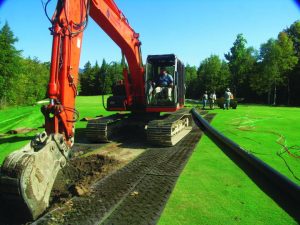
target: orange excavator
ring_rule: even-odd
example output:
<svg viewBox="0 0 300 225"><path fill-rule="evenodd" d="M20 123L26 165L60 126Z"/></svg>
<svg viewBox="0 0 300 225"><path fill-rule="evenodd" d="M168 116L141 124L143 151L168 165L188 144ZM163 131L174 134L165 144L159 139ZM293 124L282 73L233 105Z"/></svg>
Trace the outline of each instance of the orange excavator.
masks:
<svg viewBox="0 0 300 225"><path fill-rule="evenodd" d="M49 204L49 197L58 172L67 164L74 141L75 123L78 118L78 113L75 108L75 99L77 94L79 63L84 31L90 16L121 49L123 55L126 59L128 66L124 66L123 73L124 80L114 87L113 94L107 101L107 111L127 111L131 113L120 113L106 117L95 119L88 122L86 130L86 137L93 142L108 142L119 128L140 120L143 125L148 142L152 144L167 146L173 146L191 131L192 118L189 112L183 108L185 91L184 80L184 66L175 54L159 55L149 55L145 66L142 61L141 44L138 34L130 26L127 19L113 0L58 0L54 15L50 20L52 25L50 29L53 38L50 77L48 87L49 104L41 109L45 119L45 131L37 135L29 144L7 156L1 168L0 177L0 197L8 204L27 212L30 218L35 219L45 211ZM172 78L172 86L160 88L168 91L155 92L157 85L154 81L160 76L159 72L163 67ZM166 112L161 117L160 112Z"/></svg>

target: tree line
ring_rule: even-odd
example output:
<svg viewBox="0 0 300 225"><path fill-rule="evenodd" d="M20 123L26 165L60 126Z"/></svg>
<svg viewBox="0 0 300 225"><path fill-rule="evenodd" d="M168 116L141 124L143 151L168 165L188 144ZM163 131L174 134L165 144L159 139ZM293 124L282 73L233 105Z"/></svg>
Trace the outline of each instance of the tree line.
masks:
<svg viewBox="0 0 300 225"><path fill-rule="evenodd" d="M300 62L300 21L296 21L290 26L279 33L276 39L270 39L261 45L259 51L247 45L247 41L243 34L238 34L232 46L222 59L217 55L212 55L202 61L198 67L189 65L186 65L186 98L192 98L199 99L205 91L215 91L219 97L223 95L225 89L229 87L232 91L235 97L242 99L246 102L271 104L300 105ZM14 46L18 39L14 35L6 22L0 31L0 106L32 104L46 97L47 85L49 78L50 62L43 63L36 58L32 59L22 57L21 51L17 50ZM122 79L123 66L121 62L115 62L107 63L104 59L99 67L98 61L93 65L88 61L80 72L80 80L78 89L80 95L91 95L108 94L112 93L112 87L118 80Z"/></svg>
<svg viewBox="0 0 300 225"><path fill-rule="evenodd" d="M123 66L121 62L115 62L107 63L104 58L100 67L97 61L93 67L89 61L84 65L84 69L79 73L80 81L79 94L88 96L92 95L96 95L111 94L113 85L118 81L123 79Z"/></svg>
<svg viewBox="0 0 300 225"><path fill-rule="evenodd" d="M186 70L187 97L194 98L200 98L205 91L216 91L219 96L223 95L225 89L229 87L237 98L244 99L245 102L260 103L265 103L275 105L279 104L292 105L300 105L300 21L296 21L289 27L280 32L276 39L271 38L265 43L261 44L259 51L251 47L247 47L247 40L242 34L238 34L236 39L233 44L228 53L224 54L225 60L216 55L212 55L201 62L199 67L187 65Z"/></svg>
<svg viewBox="0 0 300 225"><path fill-rule="evenodd" d="M14 35L7 23L6 22L0 31L0 108L2 108L11 105L24 105L33 104L45 97L49 75L50 63L42 63L36 58L23 58L21 55L21 51L17 50L14 45L19 40Z"/></svg>

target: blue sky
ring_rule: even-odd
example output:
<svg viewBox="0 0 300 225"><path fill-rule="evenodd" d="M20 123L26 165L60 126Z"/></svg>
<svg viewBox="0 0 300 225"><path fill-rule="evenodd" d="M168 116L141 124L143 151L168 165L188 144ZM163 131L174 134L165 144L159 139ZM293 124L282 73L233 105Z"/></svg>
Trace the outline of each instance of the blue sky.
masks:
<svg viewBox="0 0 300 225"><path fill-rule="evenodd" d="M175 53L183 62L198 66L201 61L212 54L218 54L222 59L224 54L229 51L238 33L243 33L248 42L248 46L252 46L257 49L270 38L276 38L279 32L290 25L299 18L300 11L295 2L291 0L189 0L182 1L175 0L114 0L128 19L131 25L140 36L144 61L148 54L158 54ZM0 1L0 28L7 21L14 33L19 39L16 45L17 49L22 50L24 56L38 57L42 61L49 61L51 56L52 37L48 29L50 24L45 15L40 0L5 0ZM104 57L108 62L121 60L120 50L115 44L93 21L89 19L89 24L84 36L80 63L81 67L89 60L94 64L97 59L100 64ZM51 2L50 15L52 15L56 0Z"/></svg>

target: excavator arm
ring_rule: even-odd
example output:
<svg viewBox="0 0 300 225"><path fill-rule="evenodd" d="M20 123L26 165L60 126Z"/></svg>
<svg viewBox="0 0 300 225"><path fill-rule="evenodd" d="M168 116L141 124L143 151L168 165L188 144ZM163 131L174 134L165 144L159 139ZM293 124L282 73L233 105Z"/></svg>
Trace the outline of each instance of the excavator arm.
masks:
<svg viewBox="0 0 300 225"><path fill-rule="evenodd" d="M144 71L141 54L139 36L130 26L126 18L116 5L113 0L59 0L56 11L52 19L53 23L52 30L53 36L53 41L50 78L48 89L48 95L50 99L50 105L43 109L45 117L46 130L48 134L55 133L59 133L64 134L69 145L72 145L72 139L74 135L74 121L76 118L76 111L74 106L77 93L77 88L80 53L82 44L83 32L87 23L89 15L111 38L121 49L127 60L131 76L130 83L129 81L127 68L123 72L125 83L126 95L125 108L130 108L134 105L144 105L145 98L144 83Z"/></svg>
<svg viewBox="0 0 300 225"><path fill-rule="evenodd" d="M131 79L128 78L128 70L123 69L126 93L126 98L124 101L125 108L131 108L136 105L144 105L144 72L141 55L139 36L129 25L126 18L116 5L113 0L58 0L57 6L54 14L51 20L52 26L50 29L53 37L50 77L48 88L49 105L42 108L42 112L45 117L45 132L39 134L27 145L21 149L7 156L1 168L0 179L0 197L9 205L20 208L22 212L27 212L30 218L35 219L45 211L49 204L49 197L56 177L59 170L66 165L72 145L74 141L75 122L79 115L75 109L75 100L77 92L79 63L84 31L87 25L89 15L112 39L121 49L127 60L131 76Z"/></svg>

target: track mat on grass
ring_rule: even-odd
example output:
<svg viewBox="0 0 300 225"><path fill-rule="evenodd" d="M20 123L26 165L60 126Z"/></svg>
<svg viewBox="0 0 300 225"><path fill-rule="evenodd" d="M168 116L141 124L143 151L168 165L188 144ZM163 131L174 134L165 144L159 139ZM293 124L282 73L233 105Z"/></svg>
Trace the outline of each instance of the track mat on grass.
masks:
<svg viewBox="0 0 300 225"><path fill-rule="evenodd" d="M32 224L132 224L156 224L160 216L182 170L187 162L202 134L202 132L195 126L191 132L180 142L175 147L157 148L149 148L136 159L123 168L101 180L93 186L90 194L86 196L75 197L61 207L54 210L48 213ZM204 117L210 122L214 115L210 113Z"/></svg>

